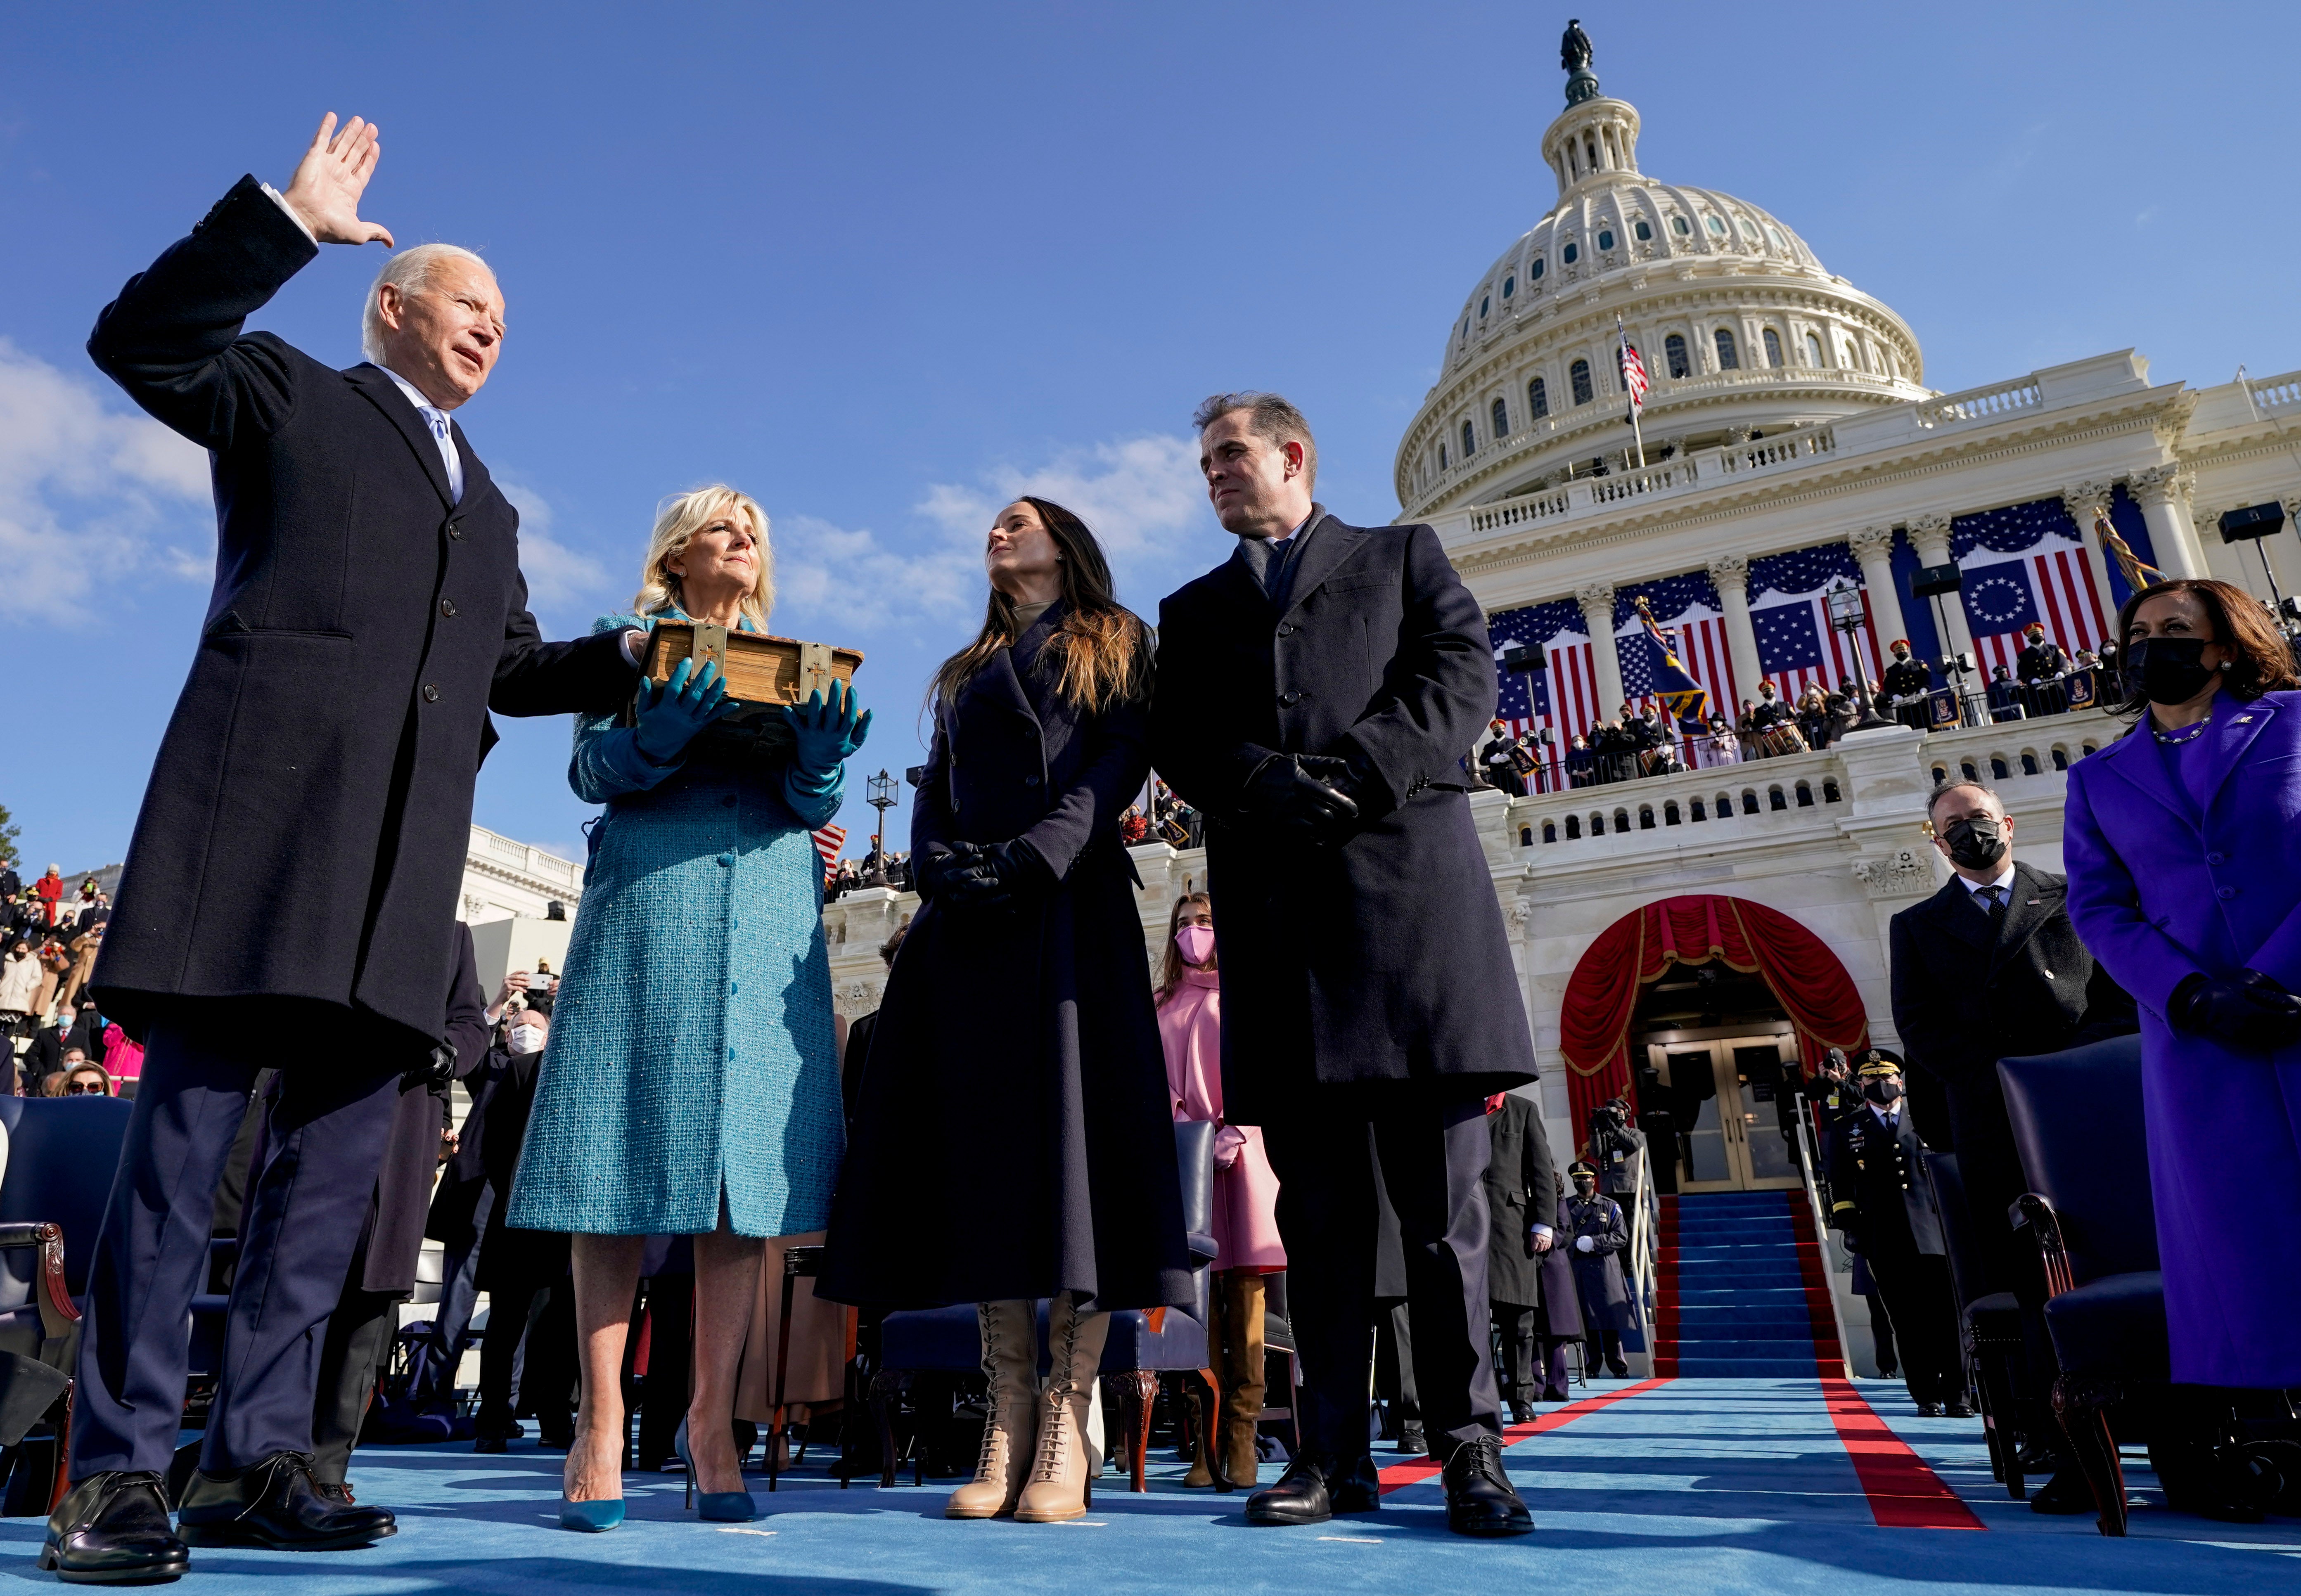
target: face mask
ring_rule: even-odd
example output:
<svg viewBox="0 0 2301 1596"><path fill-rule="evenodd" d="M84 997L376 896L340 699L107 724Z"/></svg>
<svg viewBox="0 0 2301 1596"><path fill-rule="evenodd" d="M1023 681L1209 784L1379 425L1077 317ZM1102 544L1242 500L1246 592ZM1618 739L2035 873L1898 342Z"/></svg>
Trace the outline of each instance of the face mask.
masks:
<svg viewBox="0 0 2301 1596"><path fill-rule="evenodd" d="M1942 834L1949 846L1949 856L1954 864L1971 869L1987 868L1999 864L2006 856L2008 847L2000 820L1986 814L1963 817L1948 824Z"/></svg>
<svg viewBox="0 0 2301 1596"><path fill-rule="evenodd" d="M1898 662L1906 661L1909 656L1908 650L1897 648L1892 651L1894 658Z"/></svg>
<svg viewBox="0 0 2301 1596"><path fill-rule="evenodd" d="M1903 1088L1900 1082L1888 1080L1874 1080L1864 1083L1863 1095L1870 1101L1883 1106L1893 1104L1903 1096Z"/></svg>
<svg viewBox="0 0 2301 1596"><path fill-rule="evenodd" d="M514 1025L508 1033L506 1045L508 1052L516 1055L523 1055L540 1050L546 1033L539 1028L526 1025Z"/></svg>
<svg viewBox="0 0 2301 1596"><path fill-rule="evenodd" d="M2205 639L2192 638L2157 637L2141 639L2128 646L2124 664L2124 677L2129 692L2138 692L2153 704L2179 705L2196 698L2217 673L2200 662Z"/></svg>
<svg viewBox="0 0 2301 1596"><path fill-rule="evenodd" d="M1589 1176L1577 1176L1574 1183L1577 1194L1587 1197L1594 1193L1595 1181Z"/></svg>
<svg viewBox="0 0 2301 1596"><path fill-rule="evenodd" d="M1210 927L1187 924L1177 932L1175 940L1185 963L1193 965L1202 965L1214 951L1214 934Z"/></svg>

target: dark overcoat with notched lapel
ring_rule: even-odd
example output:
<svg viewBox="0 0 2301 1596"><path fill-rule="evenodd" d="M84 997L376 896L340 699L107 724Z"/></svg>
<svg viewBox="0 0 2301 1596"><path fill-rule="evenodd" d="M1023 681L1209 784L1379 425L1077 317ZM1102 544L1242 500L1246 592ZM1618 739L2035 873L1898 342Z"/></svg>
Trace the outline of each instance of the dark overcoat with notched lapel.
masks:
<svg viewBox="0 0 2301 1596"><path fill-rule="evenodd" d="M1538 1106L1527 1098L1511 1092L1487 1116L1491 1154L1484 1178L1490 1220L1486 1292L1491 1302L1529 1307L1540 1304L1542 1266L1545 1256L1533 1250L1531 1230L1535 1224L1554 1226L1559 1199L1552 1156Z"/></svg>
<svg viewBox="0 0 2301 1596"><path fill-rule="evenodd" d="M374 1015L427 1043L443 1040L442 1007L477 765L493 733L487 714L563 714L613 701L635 681L612 632L570 643L540 642L518 565L517 515L457 427L465 490L456 505L426 422L378 366L330 369L268 333L240 334L241 324L316 254L316 247L252 178L246 178L101 313L88 347L94 361L153 416L210 452L218 525L216 579L197 652L146 790L94 987L104 1009L139 1038L156 1005L193 999L299 999Z"/></svg>
<svg viewBox="0 0 2301 1596"><path fill-rule="evenodd" d="M1939 1082L1946 1095L1951 1132L1990 1291L2028 1290L2031 1274L2006 1212L2027 1188L1996 1067L2000 1058L2046 1054L2138 1028L2132 1001L2086 948L2067 913L2065 878L2016 861L2007 914L1996 923L1954 877L1928 899L1894 915L1890 927L1892 1009L1907 1065Z"/></svg>
<svg viewBox="0 0 2301 1596"><path fill-rule="evenodd" d="M1194 1299L1181 1204L1172 1111L1134 893L1134 873L1117 825L1148 774L1143 711L1131 705L1084 714L1033 665L1065 609L1059 602L937 708L931 754L913 806L912 856L920 862L961 841L990 844L1027 838L1058 881L1001 908L955 908L928 897L901 944L874 1024L831 1222L820 1295L847 1303L922 1307L1081 1292L1103 1309L1187 1304Z"/></svg>
<svg viewBox="0 0 2301 1596"><path fill-rule="evenodd" d="M1167 597L1161 607L1159 681L1151 717L1152 761L1176 792L1208 815L1209 876L1220 902L1215 930L1225 979L1223 1040L1226 1110L1240 1123L1261 1124L1309 1088L1415 1082L1461 1097L1490 1095L1535 1078L1535 1056L1491 872L1473 824L1459 764L1494 715L1497 674L1484 617L1427 525L1359 529L1325 514L1301 551L1283 606L1268 598L1241 554ZM1253 772L1276 752L1346 755L1356 749L1372 765L1382 788L1347 840L1334 848L1296 843L1251 819L1242 801Z"/></svg>

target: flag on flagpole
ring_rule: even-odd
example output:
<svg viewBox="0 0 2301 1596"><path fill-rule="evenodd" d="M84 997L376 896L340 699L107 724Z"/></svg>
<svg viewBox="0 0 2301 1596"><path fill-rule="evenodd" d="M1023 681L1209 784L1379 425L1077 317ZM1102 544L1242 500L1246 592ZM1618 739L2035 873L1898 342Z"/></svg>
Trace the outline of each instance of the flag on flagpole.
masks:
<svg viewBox="0 0 2301 1596"><path fill-rule="evenodd" d="M1687 672L1679 656L1676 637L1661 627L1653 615L1646 597L1643 594L1634 598L1634 606L1657 656L1652 663L1651 693L1663 701L1682 730L1699 731L1705 725L1709 712L1709 697L1700 683Z"/></svg>
<svg viewBox="0 0 2301 1596"><path fill-rule="evenodd" d="M1621 346L1620 355L1624 380L1634 410L1641 407L1649 386L1648 379L1637 349L1627 343L1625 337Z"/></svg>
<svg viewBox="0 0 2301 1596"><path fill-rule="evenodd" d="M2105 510L2097 506L2095 526L2104 549L2116 563L2130 589L2135 591L2165 580L2163 571L2141 561L2113 527Z"/></svg>
<svg viewBox="0 0 2301 1596"><path fill-rule="evenodd" d="M846 829L835 824L827 824L812 833L816 849L824 865L826 884L834 874L847 833Z"/></svg>

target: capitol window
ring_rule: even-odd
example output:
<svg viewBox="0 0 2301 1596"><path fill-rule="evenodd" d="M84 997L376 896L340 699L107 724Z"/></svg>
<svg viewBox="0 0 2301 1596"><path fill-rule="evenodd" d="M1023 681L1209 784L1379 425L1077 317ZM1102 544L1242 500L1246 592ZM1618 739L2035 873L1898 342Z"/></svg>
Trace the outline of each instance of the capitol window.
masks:
<svg viewBox="0 0 2301 1596"><path fill-rule="evenodd" d="M1508 436L1510 430L1505 402L1498 397L1492 402L1491 417L1493 435L1498 439Z"/></svg>
<svg viewBox="0 0 2301 1596"><path fill-rule="evenodd" d="M1634 235L1638 241L1650 241L1653 236L1652 228L1646 221L1640 219L1634 224Z"/></svg>
<svg viewBox="0 0 2301 1596"><path fill-rule="evenodd" d="M1734 333L1725 327L1715 330L1714 338L1719 370L1738 370L1738 356Z"/></svg>
<svg viewBox="0 0 2301 1596"><path fill-rule="evenodd" d="M1442 472L1451 468L1448 447L1443 440L1438 447L1438 466Z"/></svg>
<svg viewBox="0 0 2301 1596"><path fill-rule="evenodd" d="M1681 335L1672 332L1664 340L1665 359L1668 374L1674 379L1681 379L1690 375L1690 363L1686 338Z"/></svg>
<svg viewBox="0 0 2301 1596"><path fill-rule="evenodd" d="M1615 234L1610 230L1604 230L1599 233L1597 241L1599 248L1602 251L1611 251L1615 246Z"/></svg>
<svg viewBox="0 0 2301 1596"><path fill-rule="evenodd" d="M1745 217L1739 221L1740 230L1746 240L1753 245L1759 243L1760 235L1755 225Z"/></svg>
<svg viewBox="0 0 2301 1596"><path fill-rule="evenodd" d="M1809 333L1805 340L1809 365L1819 368L1825 364L1820 342L1816 335Z"/></svg>
<svg viewBox="0 0 2301 1596"><path fill-rule="evenodd" d="M1680 237L1690 236L1692 230L1691 225L1687 218L1683 215L1674 215L1671 219L1673 230Z"/></svg>
<svg viewBox="0 0 2301 1596"><path fill-rule="evenodd" d="M1765 230L1767 237L1776 249L1784 253L1788 253L1788 247L1782 234L1770 223Z"/></svg>
<svg viewBox="0 0 2301 1596"><path fill-rule="evenodd" d="M1713 214L1705 218L1707 227L1712 235L1721 238L1727 237L1728 230L1725 222L1719 217Z"/></svg>
<svg viewBox="0 0 2301 1596"><path fill-rule="evenodd" d="M1460 435L1461 449L1466 460L1476 451L1475 433L1472 422L1466 419L1460 423Z"/></svg>
<svg viewBox="0 0 2301 1596"><path fill-rule="evenodd" d="M1506 276L1502 290L1502 295L1506 300L1511 297L1514 292L1515 279L1514 275Z"/></svg>
<svg viewBox="0 0 2301 1596"><path fill-rule="evenodd" d="M1779 368L1784 364L1782 347L1778 332L1772 327L1762 330L1762 338L1768 367Z"/></svg>
<svg viewBox="0 0 2301 1596"><path fill-rule="evenodd" d="M1529 263L1529 281L1539 281L1546 271L1546 261L1538 257Z"/></svg>
<svg viewBox="0 0 2301 1596"><path fill-rule="evenodd" d="M1561 251L1561 260L1568 264L1573 264L1578 258L1578 244L1569 239L1564 246Z"/></svg>
<svg viewBox="0 0 2301 1596"><path fill-rule="evenodd" d="M1589 362L1585 359L1576 359L1569 369L1574 403L1578 406L1592 402L1594 396Z"/></svg>
<svg viewBox="0 0 2301 1596"><path fill-rule="evenodd" d="M1490 305L1490 297L1482 297L1478 313L1479 318L1484 319L1488 314Z"/></svg>
<svg viewBox="0 0 2301 1596"><path fill-rule="evenodd" d="M1546 385L1544 379L1537 376L1529 381L1527 393L1530 414L1535 419L1546 417L1550 414L1546 393Z"/></svg>

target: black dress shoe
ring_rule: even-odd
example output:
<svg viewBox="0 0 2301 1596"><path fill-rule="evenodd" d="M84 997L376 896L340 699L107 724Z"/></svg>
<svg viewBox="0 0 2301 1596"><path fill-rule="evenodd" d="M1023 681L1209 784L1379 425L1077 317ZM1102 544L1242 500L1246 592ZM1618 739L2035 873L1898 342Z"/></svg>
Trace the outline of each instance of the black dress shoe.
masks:
<svg viewBox="0 0 2301 1596"><path fill-rule="evenodd" d="M1327 1483L1327 1473L1337 1462L1328 1455L1305 1450L1296 1453L1276 1483L1250 1494L1243 1514L1248 1524L1259 1526L1311 1525L1328 1521L1335 1509Z"/></svg>
<svg viewBox="0 0 2301 1596"><path fill-rule="evenodd" d="M1327 1487L1333 1512L1339 1515L1371 1512L1380 1509L1380 1477L1369 1454L1361 1452L1351 1459L1331 1465L1327 1473Z"/></svg>
<svg viewBox="0 0 2301 1596"><path fill-rule="evenodd" d="M154 1472L106 1471L94 1475L74 1485L49 1519L38 1567L56 1573L61 1582L78 1583L142 1583L172 1581L181 1577L188 1569L188 1546L172 1531L160 1475Z"/></svg>
<svg viewBox="0 0 2301 1596"><path fill-rule="evenodd" d="M2080 1470L2074 1466L2065 1465L2059 1467L2043 1487L2030 1492L2028 1502L2030 1510L2040 1515L2068 1516L2096 1513L2097 1507L2090 1488Z"/></svg>
<svg viewBox="0 0 2301 1596"><path fill-rule="evenodd" d="M237 1473L220 1476L202 1471L194 1475L179 1507L178 1522L182 1539L192 1545L256 1545L289 1550L330 1550L364 1546L396 1533L396 1520L389 1509L351 1504L347 1491L339 1500L314 1486L310 1454L282 1451Z"/></svg>
<svg viewBox="0 0 2301 1596"><path fill-rule="evenodd" d="M1411 1456L1425 1456L1428 1450L1425 1427L1419 1420L1410 1420L1402 1422L1397 1445L1398 1451Z"/></svg>
<svg viewBox="0 0 2301 1596"><path fill-rule="evenodd" d="M1448 1528L1457 1533L1478 1537L1510 1536L1531 1533L1535 1527L1530 1512L1510 1483L1502 1466L1500 1437L1486 1434L1456 1447L1442 1475L1446 1495Z"/></svg>
<svg viewBox="0 0 2301 1596"><path fill-rule="evenodd" d="M1974 1416L1974 1410L1967 1401L1962 1399L1949 1400L1944 1407L1945 1416L1951 1418L1970 1418Z"/></svg>
<svg viewBox="0 0 2301 1596"><path fill-rule="evenodd" d="M1535 1416L1532 1405L1527 1401L1514 1399L1508 1404L1511 1424L1521 1425L1533 1422Z"/></svg>
<svg viewBox="0 0 2301 1596"><path fill-rule="evenodd" d="M1916 1413L1918 1417L1935 1418L1944 1416L1944 1407L1940 1402L1931 1401L1921 1401L1917 1404Z"/></svg>

